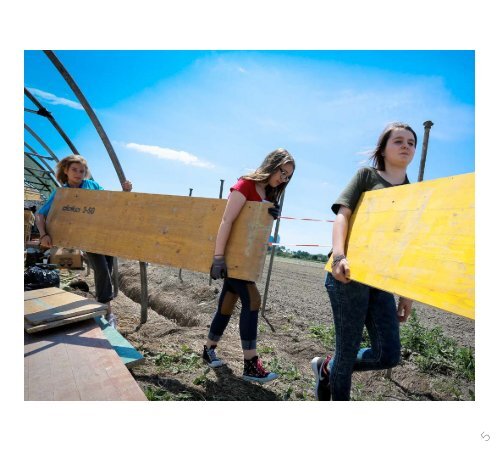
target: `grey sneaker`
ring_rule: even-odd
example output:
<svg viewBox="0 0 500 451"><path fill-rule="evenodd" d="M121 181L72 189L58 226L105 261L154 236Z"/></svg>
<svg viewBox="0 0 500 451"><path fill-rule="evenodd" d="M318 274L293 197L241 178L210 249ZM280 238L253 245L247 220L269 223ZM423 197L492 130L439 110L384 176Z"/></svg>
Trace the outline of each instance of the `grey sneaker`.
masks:
<svg viewBox="0 0 500 451"><path fill-rule="evenodd" d="M323 401L327 401L331 400L330 378L329 367L329 363L332 357L328 355L326 358L316 357L312 359L311 363L311 367L313 371L316 381L315 390L315 396L316 400Z"/></svg>
<svg viewBox="0 0 500 451"><path fill-rule="evenodd" d="M209 348L208 349L206 345L204 345L203 356L203 360L212 368L216 368L221 366L225 363L224 362L218 358L215 351L216 345L214 345Z"/></svg>
<svg viewBox="0 0 500 451"><path fill-rule="evenodd" d="M111 327L115 329L117 328L117 317L112 313L111 313L105 317L108 323L110 326Z"/></svg>

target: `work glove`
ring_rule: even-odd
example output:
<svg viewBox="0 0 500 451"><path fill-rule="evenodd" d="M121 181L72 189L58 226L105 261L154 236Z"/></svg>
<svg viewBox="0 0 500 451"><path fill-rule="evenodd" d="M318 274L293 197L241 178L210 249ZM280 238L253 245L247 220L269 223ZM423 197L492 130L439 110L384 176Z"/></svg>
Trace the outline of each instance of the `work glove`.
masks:
<svg viewBox="0 0 500 451"><path fill-rule="evenodd" d="M212 279L216 280L220 278L225 278L227 275L227 267L226 265L224 256L214 256L212 264L210 271L210 275Z"/></svg>
<svg viewBox="0 0 500 451"><path fill-rule="evenodd" d="M278 203L276 202L274 202L274 206L269 208L268 211L269 213L275 220L278 219L278 218L280 214L280 207Z"/></svg>

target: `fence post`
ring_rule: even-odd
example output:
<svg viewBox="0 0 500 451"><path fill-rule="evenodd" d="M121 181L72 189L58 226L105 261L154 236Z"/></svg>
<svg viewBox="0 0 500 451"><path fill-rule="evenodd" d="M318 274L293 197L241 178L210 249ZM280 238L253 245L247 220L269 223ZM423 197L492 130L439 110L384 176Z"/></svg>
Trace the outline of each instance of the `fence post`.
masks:
<svg viewBox="0 0 500 451"><path fill-rule="evenodd" d="M145 324L147 320L148 300L148 293L147 270L147 262L139 262L140 266L141 293L141 324Z"/></svg>
<svg viewBox="0 0 500 451"><path fill-rule="evenodd" d="M183 282L182 275L182 267L181 269L180 267L178 276L180 281ZM193 188L189 188L189 197L193 196L192 195Z"/></svg>
<svg viewBox="0 0 500 451"><path fill-rule="evenodd" d="M267 299L268 292L272 270L273 263L276 247L277 246L273 245L271 249L271 253L269 262L268 271L265 288L263 298L261 313L262 316L265 317L265 310ZM274 244L277 244L277 240L278 236L280 221L280 217L278 217L277 221L276 219L274 238ZM285 194L284 190L280 200L280 213L281 213L283 206Z"/></svg>

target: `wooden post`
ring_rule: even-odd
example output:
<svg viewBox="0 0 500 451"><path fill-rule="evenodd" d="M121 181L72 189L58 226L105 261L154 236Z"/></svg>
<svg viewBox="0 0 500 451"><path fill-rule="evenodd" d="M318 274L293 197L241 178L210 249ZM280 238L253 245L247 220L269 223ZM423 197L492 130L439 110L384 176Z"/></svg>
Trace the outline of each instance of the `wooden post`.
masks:
<svg viewBox="0 0 500 451"><path fill-rule="evenodd" d="M262 305L261 314L264 318L265 314L265 309L266 305L269 286L275 252L276 246L273 245L271 251L271 255L270 257L268 271ZM277 243L279 229L280 221L280 217L277 218L275 226L274 240L273 244ZM280 213L283 206L285 191L284 190L280 200Z"/></svg>

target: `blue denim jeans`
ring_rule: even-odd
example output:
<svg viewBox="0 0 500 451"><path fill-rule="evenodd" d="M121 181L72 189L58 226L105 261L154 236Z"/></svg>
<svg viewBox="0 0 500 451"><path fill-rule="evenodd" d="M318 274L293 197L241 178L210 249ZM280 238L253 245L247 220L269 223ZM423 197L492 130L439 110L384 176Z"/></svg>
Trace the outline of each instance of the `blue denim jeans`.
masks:
<svg viewBox="0 0 500 451"><path fill-rule="evenodd" d="M325 286L329 295L333 313L335 329L335 354L331 361L330 378L332 400L350 400L350 395L352 371L380 370L394 367L399 363L401 348L399 330L399 323L394 296L389 293L370 287L354 281L344 284L334 279L331 273L327 273ZM360 349L360 345L364 326L366 326L371 342L371 347Z"/></svg>
<svg viewBox="0 0 500 451"><path fill-rule="evenodd" d="M218 342L222 336L228 324L237 301L241 298L240 324L239 324L241 344L243 350L251 350L256 349L256 343L258 324L258 315L261 302L261 298L255 283L238 279L230 278L225 278L220 296L217 310L212 320L208 336L210 340Z"/></svg>

